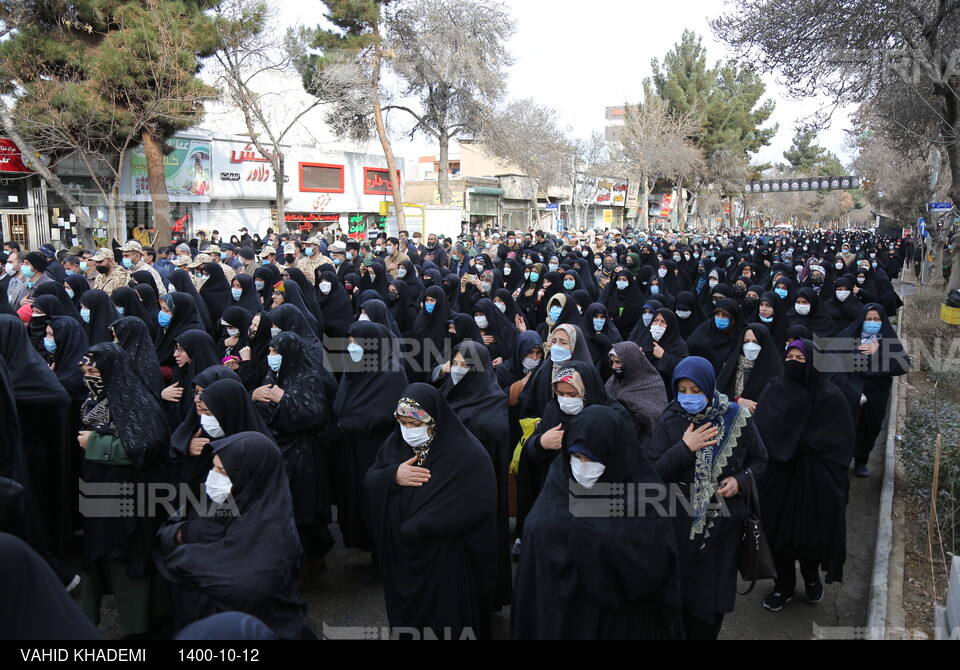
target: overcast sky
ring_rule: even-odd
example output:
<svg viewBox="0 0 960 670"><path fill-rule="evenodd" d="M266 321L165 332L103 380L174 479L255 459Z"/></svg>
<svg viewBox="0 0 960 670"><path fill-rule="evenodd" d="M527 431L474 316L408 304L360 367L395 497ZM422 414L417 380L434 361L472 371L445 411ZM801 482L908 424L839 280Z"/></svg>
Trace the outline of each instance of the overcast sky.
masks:
<svg viewBox="0 0 960 670"><path fill-rule="evenodd" d="M651 75L650 60L655 57L661 59L680 40L684 29L691 29L703 36L710 64L728 56L724 46L714 38L708 22L724 11L726 5L718 0L672 0L668 2L625 0L585 3L581 0L501 0L511 8L518 29L510 46L515 62L510 74L509 95L518 98L530 97L557 109L564 123L572 127L574 136L585 137L605 127L604 108L642 99L642 81ZM824 102L815 100L794 101L789 99L773 77L765 76L768 87L767 96L776 100L776 111L766 126L779 123L779 133L771 145L751 159L755 162L784 162L783 151L789 147L798 121L819 109ZM844 149L844 130L849 127L848 109L835 114L831 128L820 134L819 143L839 155L845 164L852 158ZM312 25L316 21L305 18L323 13L323 4L318 0L281 4L287 22L304 21ZM409 158L436 152L426 141L398 143L397 151Z"/></svg>

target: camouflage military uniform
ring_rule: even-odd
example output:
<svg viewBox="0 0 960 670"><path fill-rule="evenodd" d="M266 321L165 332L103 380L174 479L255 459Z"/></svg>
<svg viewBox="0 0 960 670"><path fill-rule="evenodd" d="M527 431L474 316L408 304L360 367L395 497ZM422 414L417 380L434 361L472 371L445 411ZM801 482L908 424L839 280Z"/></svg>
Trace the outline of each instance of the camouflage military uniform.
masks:
<svg viewBox="0 0 960 670"><path fill-rule="evenodd" d="M166 285L163 281L158 271L142 260L140 263L129 270L130 274L137 272L149 272L153 277L159 292L159 297L166 295L167 291Z"/></svg>
<svg viewBox="0 0 960 670"><path fill-rule="evenodd" d="M102 290L111 295L116 289L128 286L131 279L131 273L123 267L115 265L110 274L99 274L96 279L94 289Z"/></svg>

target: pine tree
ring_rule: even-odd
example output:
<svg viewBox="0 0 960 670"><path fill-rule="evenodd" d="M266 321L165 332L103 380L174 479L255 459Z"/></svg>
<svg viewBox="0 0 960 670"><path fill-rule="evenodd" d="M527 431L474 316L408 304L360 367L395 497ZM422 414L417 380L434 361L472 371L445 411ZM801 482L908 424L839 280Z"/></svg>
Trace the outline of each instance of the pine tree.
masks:
<svg viewBox="0 0 960 670"><path fill-rule="evenodd" d="M144 145L158 244L169 243L171 218L163 164L167 140L179 131L195 125L203 112L203 101L216 97L216 91L200 81L201 59L213 54L217 47L214 19L204 12L218 4L211 0L140 1L86 0L60 1L31 3L9 28L9 38L0 44L0 59L7 88L25 103L17 112L26 134L50 125L37 115L55 112L62 127L87 123L86 134L81 126L75 136L89 138L88 146L75 148L101 154L127 135ZM35 100L45 100L45 107L30 108Z"/></svg>

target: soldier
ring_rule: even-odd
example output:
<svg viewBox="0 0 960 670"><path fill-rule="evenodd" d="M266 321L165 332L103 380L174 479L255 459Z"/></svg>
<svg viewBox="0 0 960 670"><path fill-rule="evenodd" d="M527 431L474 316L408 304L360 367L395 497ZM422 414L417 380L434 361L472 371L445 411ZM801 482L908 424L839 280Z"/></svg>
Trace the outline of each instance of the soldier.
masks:
<svg viewBox="0 0 960 670"><path fill-rule="evenodd" d="M311 237L304 243L303 256L296 261L296 267L300 269L311 283L316 281L315 277L316 270L322 265L331 265L333 261L321 253L321 240L316 237Z"/></svg>
<svg viewBox="0 0 960 670"><path fill-rule="evenodd" d="M116 289L128 286L131 276L129 271L123 267L118 266L115 262L113 253L110 249L100 248L91 259L98 273L94 286L95 289L102 290L111 295Z"/></svg>
<svg viewBox="0 0 960 670"><path fill-rule="evenodd" d="M124 244L120 249L123 255L123 267L131 274L142 271L149 272L153 277L159 293L158 298L167 294L166 285L158 271L147 263L145 257L141 243L137 241L132 240Z"/></svg>
<svg viewBox="0 0 960 670"><path fill-rule="evenodd" d="M228 282L231 284L237 272L229 265L222 262L223 253L218 245L211 245L205 252L211 256L213 262L217 263L221 267Z"/></svg>

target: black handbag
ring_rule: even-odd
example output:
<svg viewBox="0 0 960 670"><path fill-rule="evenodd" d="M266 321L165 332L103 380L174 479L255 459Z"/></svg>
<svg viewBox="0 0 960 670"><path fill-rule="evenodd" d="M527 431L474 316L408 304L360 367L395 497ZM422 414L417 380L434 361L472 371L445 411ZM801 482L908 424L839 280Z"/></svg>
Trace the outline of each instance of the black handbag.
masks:
<svg viewBox="0 0 960 670"><path fill-rule="evenodd" d="M772 556L761 523L759 500L756 485L753 473L748 469L747 473L749 477L749 491L743 492L746 510L743 535L738 548L738 570L744 582L749 582L750 586L745 592L737 591L738 595L747 595L753 590L758 580L767 579L775 579L777 575Z"/></svg>

